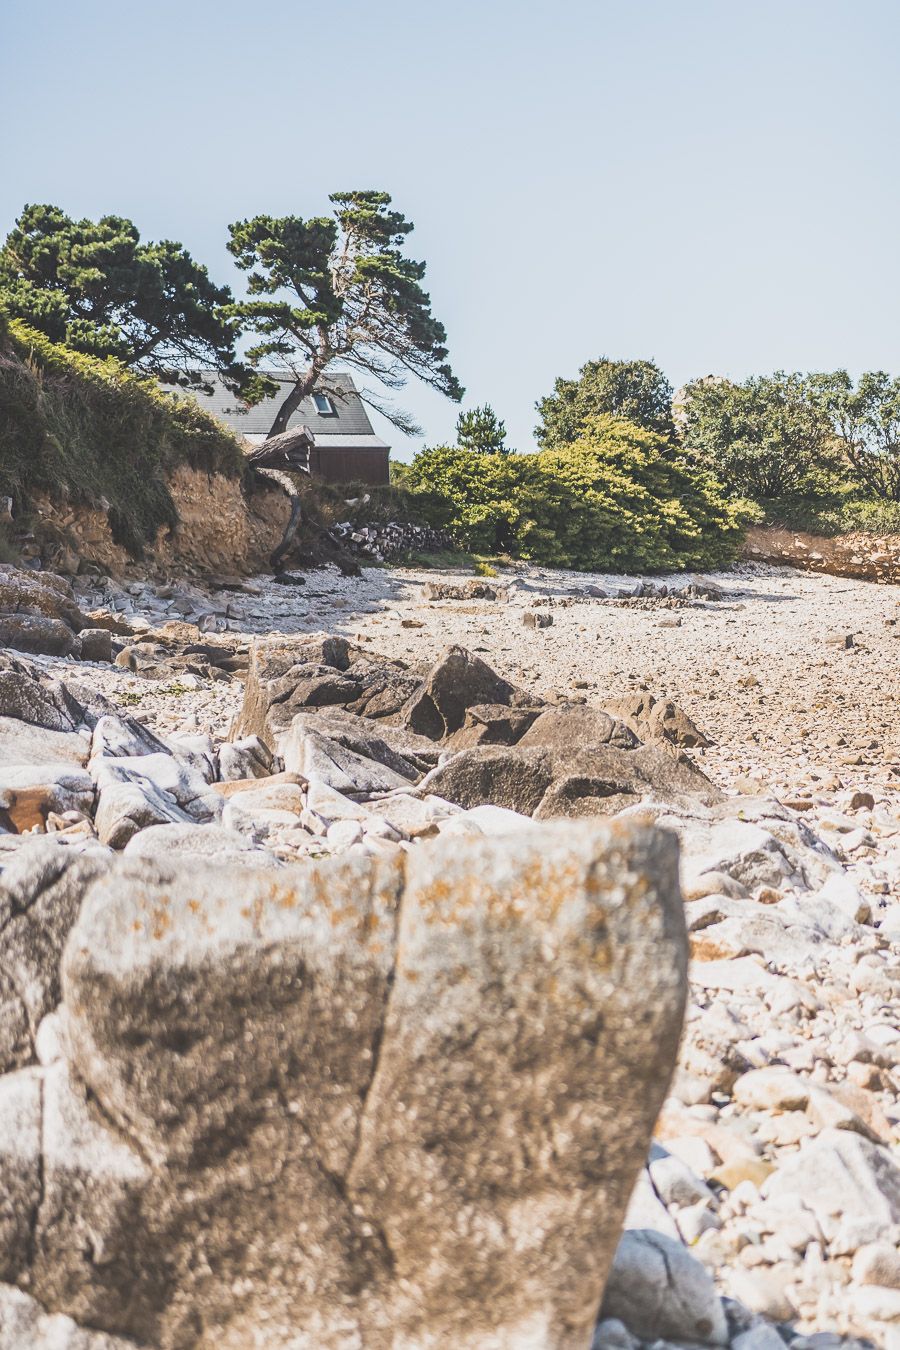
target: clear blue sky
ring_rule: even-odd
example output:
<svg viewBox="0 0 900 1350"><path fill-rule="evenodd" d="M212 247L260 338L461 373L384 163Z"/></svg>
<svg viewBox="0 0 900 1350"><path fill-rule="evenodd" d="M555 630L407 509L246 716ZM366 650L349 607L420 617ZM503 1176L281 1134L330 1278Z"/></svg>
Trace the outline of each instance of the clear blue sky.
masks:
<svg viewBox="0 0 900 1350"><path fill-rule="evenodd" d="M428 265L427 283L469 405L489 400L506 420L512 445L530 449L535 400L592 356L653 357L676 383L712 371L737 377L778 368L900 368L900 82L900 7L895 0L471 0L327 1L158 0L151 5L95 0L4 0L0 7L0 87L5 107L0 170L0 227L5 233L24 202L52 201L74 215L125 214L146 236L181 239L218 279L241 287L225 249L226 223L256 213L322 215L329 190L384 187L416 225L410 246ZM412 386L404 399L433 443L452 437L457 407ZM404 458L416 447L391 434Z"/></svg>

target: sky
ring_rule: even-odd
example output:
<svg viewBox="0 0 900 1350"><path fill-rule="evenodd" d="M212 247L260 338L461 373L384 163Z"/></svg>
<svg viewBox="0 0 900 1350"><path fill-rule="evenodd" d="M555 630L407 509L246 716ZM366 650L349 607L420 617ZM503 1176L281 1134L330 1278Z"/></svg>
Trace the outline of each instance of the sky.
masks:
<svg viewBox="0 0 900 1350"><path fill-rule="evenodd" d="M893 0L457 0L367 1L154 0L152 6L108 0L0 0L0 229L5 235L25 202L53 202L74 216L126 215L146 238L180 239L217 281L243 288L225 246L229 222L257 214L316 216L327 212L329 191L384 188L415 226L408 251L427 262L426 286L447 333L452 366L466 390L463 408L489 402L505 421L513 448L532 449L536 400L591 358L653 358L675 384L711 372L737 378L778 369L900 369L900 169L899 5ZM404 460L423 444L453 442L458 406L412 383L400 397L424 428L424 439L406 439L383 422L377 427Z"/></svg>

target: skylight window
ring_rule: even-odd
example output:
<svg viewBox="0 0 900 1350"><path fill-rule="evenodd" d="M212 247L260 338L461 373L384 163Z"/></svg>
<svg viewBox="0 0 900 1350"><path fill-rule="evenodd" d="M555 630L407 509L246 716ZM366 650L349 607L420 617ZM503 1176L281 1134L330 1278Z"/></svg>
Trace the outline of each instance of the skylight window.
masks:
<svg viewBox="0 0 900 1350"><path fill-rule="evenodd" d="M320 415L327 416L336 416L336 410L329 396L323 393L315 393L312 395L315 408Z"/></svg>

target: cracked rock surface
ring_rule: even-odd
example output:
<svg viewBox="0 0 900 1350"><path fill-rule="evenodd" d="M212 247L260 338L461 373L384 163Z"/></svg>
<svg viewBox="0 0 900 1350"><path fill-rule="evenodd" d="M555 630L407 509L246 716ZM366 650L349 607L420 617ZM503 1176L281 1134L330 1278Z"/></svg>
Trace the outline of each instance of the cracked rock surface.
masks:
<svg viewBox="0 0 900 1350"><path fill-rule="evenodd" d="M3 1211L2 1274L45 1307L89 1327L165 1350L220 1346L584 1346L590 1337L620 1221L674 1060L685 988L685 943L672 840L640 825L576 826L537 826L527 842L482 839L461 854L452 840L424 845L398 861L349 856L275 873L244 871L237 897L227 868L123 859L90 887L63 957L60 1058L0 1077L0 1120L15 1124L1 1135L0 1168L12 1176Z"/></svg>

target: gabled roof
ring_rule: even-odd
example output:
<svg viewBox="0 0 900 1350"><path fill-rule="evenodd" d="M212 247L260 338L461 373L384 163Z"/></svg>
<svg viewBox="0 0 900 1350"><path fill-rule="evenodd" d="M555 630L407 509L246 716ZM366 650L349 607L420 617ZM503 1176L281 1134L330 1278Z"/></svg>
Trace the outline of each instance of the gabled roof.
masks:
<svg viewBox="0 0 900 1350"><path fill-rule="evenodd" d="M349 374L337 372L323 377L315 392L327 393L335 410L334 416L318 412L312 397L305 399L289 419L288 429L304 425L309 427L317 441L324 437L375 437L365 408ZM199 404L239 435L260 436L268 433L279 407L288 393L293 380L290 376L274 371L259 372L282 384L284 392L248 408L240 399L226 388L216 373L203 371L204 381L214 387L211 395L199 390L189 391Z"/></svg>

